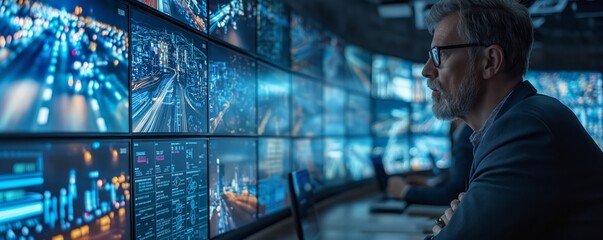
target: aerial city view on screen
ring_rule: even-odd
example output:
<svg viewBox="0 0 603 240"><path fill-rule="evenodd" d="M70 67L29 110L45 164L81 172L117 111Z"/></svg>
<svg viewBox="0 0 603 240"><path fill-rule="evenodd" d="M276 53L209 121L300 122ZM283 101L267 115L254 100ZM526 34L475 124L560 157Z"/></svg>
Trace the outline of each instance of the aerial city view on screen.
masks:
<svg viewBox="0 0 603 240"><path fill-rule="evenodd" d="M256 116L256 64L254 60L228 49L216 45L210 44L209 51L211 58L209 62L209 132L213 134L246 135L255 134L257 129L257 119L251 116Z"/></svg>
<svg viewBox="0 0 603 240"><path fill-rule="evenodd" d="M131 24L132 38L132 129L134 133L165 132L190 133L207 133L207 42L200 38L160 19L137 11L133 11Z"/></svg>
<svg viewBox="0 0 603 240"><path fill-rule="evenodd" d="M105 141L95 142L79 141L79 143L66 142L6 143L0 144L0 160L3 166L0 170L0 238L5 239L130 239L130 202L131 194L129 170L129 143L125 141Z"/></svg>
<svg viewBox="0 0 603 240"><path fill-rule="evenodd" d="M134 213L135 239L160 239L167 238L208 239L208 195L207 172L207 140L162 140L152 141L146 140L134 141L133 146L134 157L133 162L134 169L133 173L134 185Z"/></svg>
<svg viewBox="0 0 603 240"><path fill-rule="evenodd" d="M256 46L256 0L209 0L209 5L210 15L209 20L210 24L209 31L209 35L250 52L255 52Z"/></svg>
<svg viewBox="0 0 603 240"><path fill-rule="evenodd" d="M283 138L261 138L258 140L259 174L258 194L259 198L259 209L258 216L261 217L265 215L273 213L280 210L286 209L290 202L289 197L287 183L287 174L291 172L290 159L290 148L291 140Z"/></svg>
<svg viewBox="0 0 603 240"><path fill-rule="evenodd" d="M238 228L254 221L257 216L258 199L257 198L257 175L256 148L257 142L253 139L231 139L210 139L209 148L210 161L209 168L210 194L210 237L214 237L218 235Z"/></svg>
<svg viewBox="0 0 603 240"><path fill-rule="evenodd" d="M137 0L172 17L204 33L207 33L207 0Z"/></svg>
<svg viewBox="0 0 603 240"><path fill-rule="evenodd" d="M373 59L372 86L372 95L377 98L386 99L395 99L410 102L412 99L413 90L412 83L413 85L412 70L412 63L395 57L375 54Z"/></svg>
<svg viewBox="0 0 603 240"><path fill-rule="evenodd" d="M309 19L304 18L298 14L292 12L291 17L290 35L291 39L291 69L294 71L306 74L315 77L322 77L322 64L321 41L320 27Z"/></svg>
<svg viewBox="0 0 603 240"><path fill-rule="evenodd" d="M0 132L128 132L129 128L128 80L127 7L120 1L115 0L87 1L83 2L58 0L38 1L25 1L8 0L0 2L0 74Z"/></svg>
<svg viewBox="0 0 603 240"><path fill-rule="evenodd" d="M285 3L281 0L258 0L258 11L257 52L259 56L275 64L288 68L290 67L290 56L289 25L289 15Z"/></svg>
<svg viewBox="0 0 603 240"><path fill-rule="evenodd" d="M285 136L290 136L290 120L291 106L290 102L291 90L291 78L288 72L263 64L258 64L258 81L257 85L258 117L258 135Z"/></svg>

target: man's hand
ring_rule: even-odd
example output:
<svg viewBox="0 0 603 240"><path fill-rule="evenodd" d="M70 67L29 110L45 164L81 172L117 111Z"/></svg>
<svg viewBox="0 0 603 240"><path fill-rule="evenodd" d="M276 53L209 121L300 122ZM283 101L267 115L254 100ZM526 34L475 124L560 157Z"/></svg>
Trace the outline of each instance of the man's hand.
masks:
<svg viewBox="0 0 603 240"><path fill-rule="evenodd" d="M398 176L393 176L395 177L390 177L388 180L388 186L387 191L390 196L395 198L402 199L405 197L406 193L407 192L403 192L405 188L408 184L402 178Z"/></svg>
<svg viewBox="0 0 603 240"><path fill-rule="evenodd" d="M444 226L440 226L436 224L432 229L434 236L438 234L442 229L445 225L447 225L454 214L454 213L461 201L464 195L464 192L461 192L458 197L458 199L452 200L450 204L451 208L448 208L445 212L440 218L444 224Z"/></svg>

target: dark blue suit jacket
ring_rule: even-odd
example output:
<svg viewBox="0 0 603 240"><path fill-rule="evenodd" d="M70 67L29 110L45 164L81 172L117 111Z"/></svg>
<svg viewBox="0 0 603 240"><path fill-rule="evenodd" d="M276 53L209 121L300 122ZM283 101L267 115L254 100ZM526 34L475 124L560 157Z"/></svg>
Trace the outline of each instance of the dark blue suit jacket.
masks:
<svg viewBox="0 0 603 240"><path fill-rule="evenodd" d="M526 81L517 85L495 118L493 125L485 134L480 145L475 151L475 156L471 173L469 188L451 220L434 239L603 239L603 153L584 129L572 111L553 98L537 94L535 88Z"/></svg>
<svg viewBox="0 0 603 240"><path fill-rule="evenodd" d="M473 160L473 146L470 141L469 138L473 131L469 126L463 125L459 137L453 140L451 149L453 164L452 168L450 170L450 175L446 182L439 186L431 188L411 187L405 197L405 201L409 203L427 204L434 205L449 205L452 200L457 198L459 193L465 191L465 186L469 176L469 174Z"/></svg>

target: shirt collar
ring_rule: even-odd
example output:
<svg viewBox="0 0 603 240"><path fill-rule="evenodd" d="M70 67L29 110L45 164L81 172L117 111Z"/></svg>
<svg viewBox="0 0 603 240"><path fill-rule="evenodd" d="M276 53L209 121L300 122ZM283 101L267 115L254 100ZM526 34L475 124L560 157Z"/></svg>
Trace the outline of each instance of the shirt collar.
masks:
<svg viewBox="0 0 603 240"><path fill-rule="evenodd" d="M483 137L492 125L498 113L501 109L502 107L513 91L510 91L498 104L491 113L485 123L480 130L475 132L471 134L470 139L471 142L474 148L474 154L479 145L480 144Z"/></svg>

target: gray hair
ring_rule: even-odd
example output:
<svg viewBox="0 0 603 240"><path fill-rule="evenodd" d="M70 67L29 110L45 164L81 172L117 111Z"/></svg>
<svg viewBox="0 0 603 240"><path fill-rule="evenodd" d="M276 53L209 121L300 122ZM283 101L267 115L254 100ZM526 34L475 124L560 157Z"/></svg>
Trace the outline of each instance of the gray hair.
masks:
<svg viewBox="0 0 603 240"><path fill-rule="evenodd" d="M513 76L521 76L525 74L528 68L531 49L533 41L533 26L527 8L515 0L442 0L434 5L431 9L426 21L429 32L433 35L434 31L437 26L443 19L451 14L458 13L460 18L459 22L458 33L466 38L469 43L477 43L487 45L497 44L503 49L505 58L505 67L504 71ZM472 60L478 59L480 55L477 47L470 50Z"/></svg>

